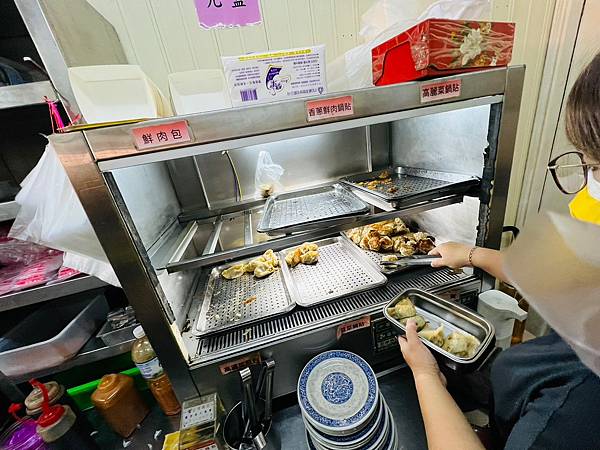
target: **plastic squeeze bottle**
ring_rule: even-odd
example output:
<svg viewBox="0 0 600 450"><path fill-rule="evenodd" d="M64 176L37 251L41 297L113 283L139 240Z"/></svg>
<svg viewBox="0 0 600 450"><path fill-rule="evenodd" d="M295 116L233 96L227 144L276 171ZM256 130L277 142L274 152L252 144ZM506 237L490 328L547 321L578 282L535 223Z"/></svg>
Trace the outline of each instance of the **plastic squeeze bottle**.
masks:
<svg viewBox="0 0 600 450"><path fill-rule="evenodd" d="M139 369L143 377L147 382L152 393L161 408L166 415L173 415L178 414L181 410L181 406L175 395L170 381L167 375L164 371L142 327L139 326L134 329L133 333L137 340L133 344L131 353L133 361Z"/></svg>

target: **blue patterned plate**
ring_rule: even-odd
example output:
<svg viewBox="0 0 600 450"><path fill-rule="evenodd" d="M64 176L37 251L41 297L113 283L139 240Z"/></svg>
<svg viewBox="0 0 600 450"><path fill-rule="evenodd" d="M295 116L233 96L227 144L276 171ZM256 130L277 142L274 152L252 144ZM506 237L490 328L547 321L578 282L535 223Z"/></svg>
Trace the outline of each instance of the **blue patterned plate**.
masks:
<svg viewBox="0 0 600 450"><path fill-rule="evenodd" d="M385 408L382 397L380 394L377 409L370 420L361 431L345 436L332 436L317 430L305 419L305 425L314 440L324 446L332 448L343 448L346 450L352 450L363 447L365 443L368 443L373 436L381 431L381 428L385 422L384 418Z"/></svg>
<svg viewBox="0 0 600 450"><path fill-rule="evenodd" d="M377 408L379 394L377 380L371 367L359 356L349 352L336 350L322 353L311 360L304 368L298 381L298 400L304 417L317 430L333 436L340 436L358 432L368 423Z"/></svg>

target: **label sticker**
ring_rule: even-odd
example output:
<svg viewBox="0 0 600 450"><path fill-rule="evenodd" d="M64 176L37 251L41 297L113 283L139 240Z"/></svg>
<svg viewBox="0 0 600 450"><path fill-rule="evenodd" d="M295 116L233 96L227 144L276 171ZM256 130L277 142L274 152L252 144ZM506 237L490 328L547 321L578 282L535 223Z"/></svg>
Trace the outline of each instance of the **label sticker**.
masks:
<svg viewBox="0 0 600 450"><path fill-rule="evenodd" d="M232 372L241 370L249 366L254 364L258 364L262 361L259 353L256 353L236 360L225 363L219 366L219 370L223 376Z"/></svg>
<svg viewBox="0 0 600 450"><path fill-rule="evenodd" d="M176 145L180 143L191 142L191 137L187 121L183 120L159 125L136 128L132 129L135 145L138 150L144 150L161 147Z"/></svg>
<svg viewBox="0 0 600 450"><path fill-rule="evenodd" d="M368 315L356 320L342 324L338 326L336 335L338 340L345 334L353 332L361 329L370 327L371 323L371 317Z"/></svg>
<svg viewBox="0 0 600 450"><path fill-rule="evenodd" d="M354 115L353 102L353 96L346 96L344 97L340 97L321 100L307 101L306 103L307 121L309 122L327 119Z"/></svg>
<svg viewBox="0 0 600 450"><path fill-rule="evenodd" d="M233 106L243 106L287 100L302 97L308 97L326 94L326 62L324 45L311 47L272 51L265 53L254 53L238 56L221 58L223 64L230 97Z"/></svg>
<svg viewBox="0 0 600 450"><path fill-rule="evenodd" d="M425 84L421 85L420 90L421 103L425 103L433 101L457 97L461 96L461 90L462 80L450 80L444 82Z"/></svg>
<svg viewBox="0 0 600 450"><path fill-rule="evenodd" d="M157 357L155 357L149 361L142 363L136 363L136 365L140 371L143 378L148 380L160 375L163 371L162 367Z"/></svg>

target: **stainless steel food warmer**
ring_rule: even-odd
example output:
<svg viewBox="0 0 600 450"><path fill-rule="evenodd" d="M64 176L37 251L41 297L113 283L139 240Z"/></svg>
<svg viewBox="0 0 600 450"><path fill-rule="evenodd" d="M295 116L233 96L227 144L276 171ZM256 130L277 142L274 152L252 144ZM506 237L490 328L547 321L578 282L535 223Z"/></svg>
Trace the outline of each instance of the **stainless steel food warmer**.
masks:
<svg viewBox="0 0 600 450"><path fill-rule="evenodd" d="M284 279L268 279L269 288L249 279L239 284L251 297L223 292L213 277L233 261L249 259L272 248L276 253L308 241L339 242L340 231L396 217L407 218L441 239L462 239L495 249L500 246L525 67L517 66L449 77L462 83L459 97L423 103L419 92L427 81L330 94L327 98L352 97L354 115L317 121L307 121L307 102L303 99L60 134L50 137L128 298L182 400L217 389L228 407L240 397L235 369L265 357L277 360L275 396L294 392L298 375L309 358L327 349L341 348L357 352L381 372L401 363L394 330L381 313L383 306L407 288L427 289L451 301L474 306L479 292L491 288L494 280L478 272L459 273L425 266L388 275L386 284L376 283L322 303L296 306ZM278 200L303 199L309 193L332 191L328 187L340 183L361 200L350 202L331 216L309 213L305 229L297 217L274 217ZM418 195L389 198L372 194L352 184L386 168L411 168L401 188ZM254 175L259 152L265 150L285 169L278 197L268 202L255 195ZM190 134L190 142L147 149L135 147L134 129L160 125L166 130L183 120ZM366 283L343 257L339 261L349 286L364 287ZM454 175L440 178L440 172ZM402 178L403 170L393 172ZM262 221L265 210L269 220Z"/></svg>

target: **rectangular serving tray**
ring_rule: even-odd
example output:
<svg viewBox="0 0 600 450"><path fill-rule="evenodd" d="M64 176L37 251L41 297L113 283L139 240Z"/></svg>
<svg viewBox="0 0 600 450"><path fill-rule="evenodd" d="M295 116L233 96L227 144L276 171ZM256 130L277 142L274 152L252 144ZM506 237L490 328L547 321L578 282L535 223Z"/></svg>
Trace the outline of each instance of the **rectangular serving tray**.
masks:
<svg viewBox="0 0 600 450"><path fill-rule="evenodd" d="M493 325L486 319L475 312L457 303L449 301L419 289L407 289L383 307L383 314L400 334L405 334L405 327L397 320L388 313L388 308L392 307L401 300L407 297L413 302L418 314L428 321L431 328L435 329L443 324L446 336L454 331L473 336L480 341L480 345L476 353L470 358L464 358L456 356L442 349L424 338L420 338L422 342L440 356L445 365L455 370L475 370L483 364L495 346L495 333Z"/></svg>
<svg viewBox="0 0 600 450"><path fill-rule="evenodd" d="M306 265L300 264L293 268L288 267L285 263L285 256L297 246L286 249L280 252L280 258L283 262L282 270L291 298L297 305L307 307L377 287L386 283L387 279L373 262L349 241L340 235L314 242L319 246L319 261L313 265Z"/></svg>
<svg viewBox="0 0 600 450"><path fill-rule="evenodd" d="M347 188L339 184L272 196L266 202L262 218L257 227L258 232L274 235L284 234L337 225L344 222L348 222L350 217L363 215L369 211L369 206L355 195Z"/></svg>
<svg viewBox="0 0 600 450"><path fill-rule="evenodd" d="M221 275L222 271L234 265L249 262L257 256L236 261L215 267L210 271L201 308L194 326L194 335L202 335L239 325L258 321L267 317L284 313L293 309L295 305L289 294L282 274L281 265L286 263L280 257L280 267L271 275L262 279L257 279L251 274L244 274L239 278L231 280L224 279ZM253 295L257 298L252 300Z"/></svg>
<svg viewBox="0 0 600 450"><path fill-rule="evenodd" d="M454 194L465 194L474 186L478 185L480 181L477 177L461 174L397 166L382 170L360 174L342 178L341 182L353 188L382 199L395 208L401 207L412 203L426 201ZM369 189L359 183L375 180L388 173L393 183L373 189ZM394 192L387 191L392 187L397 190Z"/></svg>

